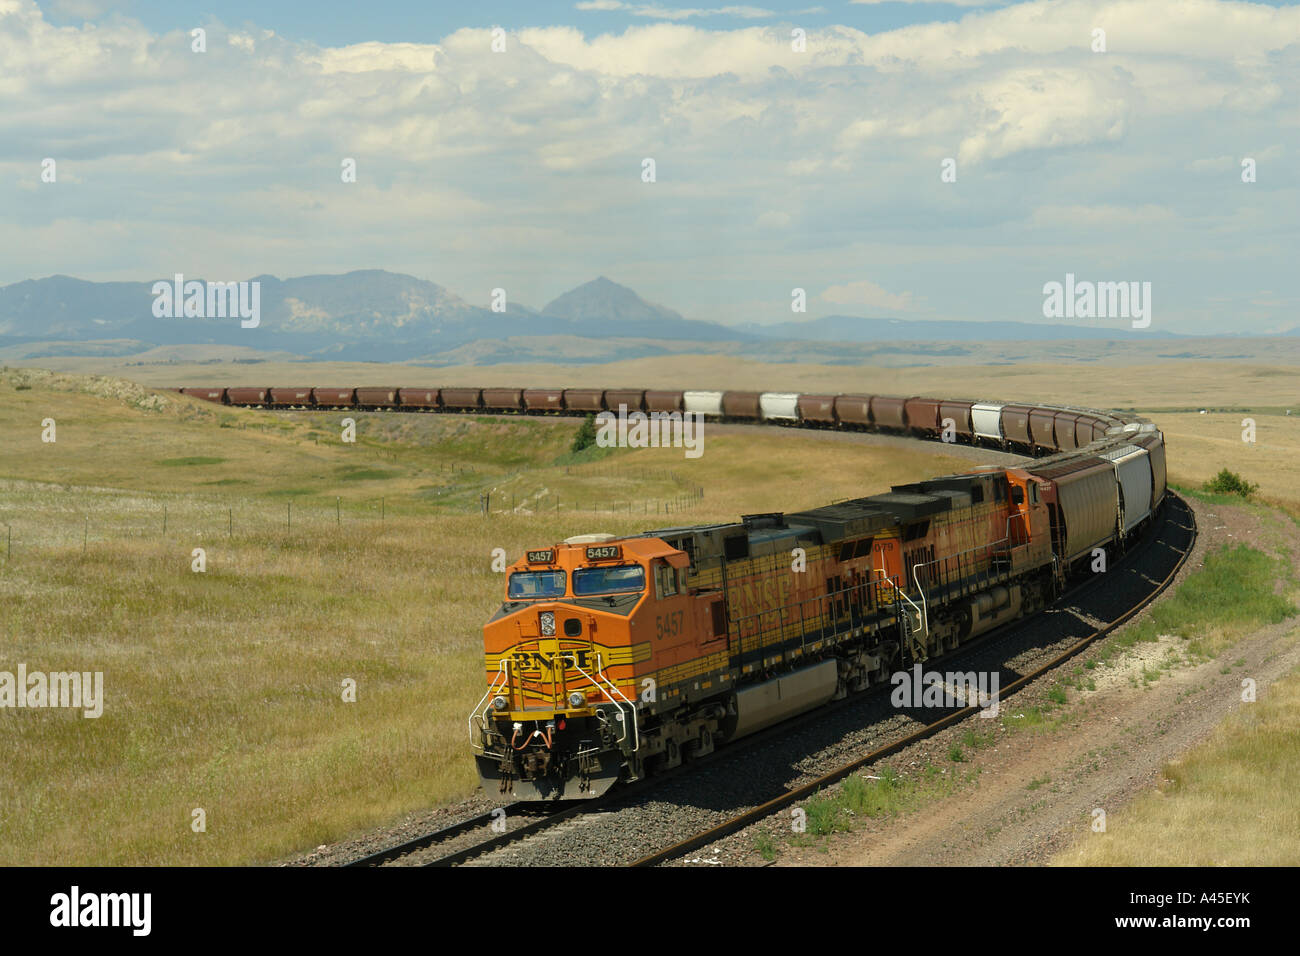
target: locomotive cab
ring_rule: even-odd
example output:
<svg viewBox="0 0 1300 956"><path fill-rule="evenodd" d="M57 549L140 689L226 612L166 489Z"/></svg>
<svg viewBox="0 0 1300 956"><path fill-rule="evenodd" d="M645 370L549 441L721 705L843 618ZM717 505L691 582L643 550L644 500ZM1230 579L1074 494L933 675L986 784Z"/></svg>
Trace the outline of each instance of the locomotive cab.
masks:
<svg viewBox="0 0 1300 956"><path fill-rule="evenodd" d="M507 569L505 603L483 628L489 689L470 718L470 735L484 787L494 781L500 791L535 799L587 798L599 796L621 777L637 777L641 730L638 710L652 656L679 648L693 656L700 608L686 583L687 555L654 537L616 539L609 535L583 535L545 549L531 550Z"/></svg>

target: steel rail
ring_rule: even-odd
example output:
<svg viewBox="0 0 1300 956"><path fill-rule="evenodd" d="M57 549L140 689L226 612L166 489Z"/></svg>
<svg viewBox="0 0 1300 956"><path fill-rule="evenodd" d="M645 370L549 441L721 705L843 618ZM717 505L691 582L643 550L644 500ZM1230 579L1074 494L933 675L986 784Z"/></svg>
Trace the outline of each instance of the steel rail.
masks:
<svg viewBox="0 0 1300 956"><path fill-rule="evenodd" d="M578 815L598 809L598 805L604 801L590 801L576 804L550 813L546 816L514 829L509 828L485 841L421 864L425 867L443 867L458 866L475 857L489 853L534 834L553 827Z"/></svg>
<svg viewBox="0 0 1300 956"><path fill-rule="evenodd" d="M341 866L350 867L362 867L379 866L406 855L446 841L478 828L489 826L496 817L496 809L445 827L346 862ZM522 804L514 804L504 808L508 814L510 809Z"/></svg>

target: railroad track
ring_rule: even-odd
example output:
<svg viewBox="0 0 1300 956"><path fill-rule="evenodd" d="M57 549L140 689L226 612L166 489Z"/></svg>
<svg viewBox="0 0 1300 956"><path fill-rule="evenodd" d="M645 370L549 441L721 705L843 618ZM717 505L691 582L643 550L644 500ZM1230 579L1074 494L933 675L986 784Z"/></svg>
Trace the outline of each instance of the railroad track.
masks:
<svg viewBox="0 0 1300 956"><path fill-rule="evenodd" d="M347 866L382 866L479 831L481 839L415 863L421 866L458 866L554 828L583 814L610 813L647 795L683 774L706 772L711 763L736 759L768 748L775 740L796 736L802 730L826 720L837 711L864 702L864 698L889 689L882 686L788 720L704 757L620 788L601 799L555 807L532 803L505 806L506 832L493 831L490 823L501 818L490 811L350 862ZM1037 668L1003 687L999 696L1005 697L1059 666L1151 603L1172 581L1185 562L1195 540L1194 516L1180 498L1169 496L1166 517L1111 570L1116 575L1165 548L1177 551L1177 561L1161 580L1107 624L1097 627ZM974 707L954 711L920 729L819 776L816 780L662 849L635 859L631 866L652 866L692 852L800 800L859 769L936 733L976 712ZM984 653L1035 619L1008 624L963 646L961 655L950 662L957 667L968 655ZM1052 607L1064 609L1107 584L1095 578L1069 589ZM519 826L522 815L533 815L537 818Z"/></svg>
<svg viewBox="0 0 1300 956"><path fill-rule="evenodd" d="M1056 457L1040 465L1052 469L1074 455L1103 454L1107 449L1127 441L1134 449L1129 458L1153 462L1146 470L1146 480L1164 490L1163 442L1145 419L1064 406L983 405L927 399L871 397L871 418L865 418L866 399L861 396L803 396L781 393L697 392L665 393L639 392L636 405L650 410L660 400L691 412L691 402L701 403L698 415L745 424L799 424L820 428L883 431L952 442L954 436L937 432L940 414L945 425L973 445L987 444L987 437L995 433L1002 450L1036 455L1056 451ZM520 841L589 810L604 809L648 785L676 776L684 767L620 790L619 796L562 807L525 810L521 804L490 811L347 863L353 866L386 865L420 853L419 865L456 865ZM861 766L935 733L970 714L975 708L964 708L791 792L781 795L753 810L636 862L647 865L677 856L747 824L754 814L762 815L798 800L808 792L845 776ZM356 410L409 410L399 389L312 390L294 389L185 389L205 399L235 405L323 409L317 391L335 403L346 390ZM604 404L608 397L623 393L606 392L506 390L517 414L580 414L589 411L582 402ZM1064 653L1000 690L1002 697L1054 668L1139 611L1165 587L1185 559L1185 550L1176 566L1158 587L1115 619L1069 647ZM416 397L419 411L457 411L455 390L425 390ZM782 733L820 719L829 709L824 707L771 728L770 733ZM473 390L478 413L490 413L500 399L484 390ZM749 749L743 744L720 749L718 758ZM424 860L424 853L445 845L457 848ZM1005 629L999 628L971 643L982 645ZM1000 424L979 424L979 414L994 416ZM1176 502L1187 515L1186 505L1170 494L1169 503ZM465 836L477 833L483 837L466 844ZM692 767L714 760L714 755L693 762ZM798 406L765 405L768 399ZM521 826L514 825L523 816L535 817ZM310 405L299 405L305 392L310 395ZM1085 591L1096 579L1071 590ZM540 395L546 400L537 406L530 400ZM753 736L754 744L769 734L765 732ZM1120 465L1116 465L1116 481L1120 479ZM1189 545L1196 532L1189 528ZM1109 456L1111 461L1129 461Z"/></svg>
<svg viewBox="0 0 1300 956"><path fill-rule="evenodd" d="M559 808L518 803L489 811L342 864L347 867L374 867L383 866L481 830L486 838L448 852L417 863L421 866L455 866L553 826L571 818L587 808L582 804ZM512 813L520 817L527 815L537 817L521 826L511 826Z"/></svg>
<svg viewBox="0 0 1300 956"><path fill-rule="evenodd" d="M636 867L648 867L662 864L714 843L777 812L813 796L819 791L847 777L860 768L871 765L937 733L979 711L979 706L969 706L952 712L914 732L846 763L807 783L683 840L636 859L630 865ZM998 696L1001 701L1065 663L1095 642L1139 613L1168 588L1185 564L1196 538L1195 514L1179 496L1169 493L1166 498L1167 505L1176 502L1186 521L1186 540L1174 565L1142 600L1109 622L1100 626L1053 658L1007 685L999 688ZM1154 540L1143 547L1156 545Z"/></svg>

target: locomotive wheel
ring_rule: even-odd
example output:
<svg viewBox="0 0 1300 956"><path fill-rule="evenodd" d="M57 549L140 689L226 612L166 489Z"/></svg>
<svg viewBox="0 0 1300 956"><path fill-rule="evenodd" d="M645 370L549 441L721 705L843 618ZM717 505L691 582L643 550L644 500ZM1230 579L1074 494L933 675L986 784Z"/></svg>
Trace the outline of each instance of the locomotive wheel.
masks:
<svg viewBox="0 0 1300 956"><path fill-rule="evenodd" d="M681 765L682 761L682 757L678 744L673 740L669 740L666 745L662 763L659 768L665 770L674 768Z"/></svg>
<svg viewBox="0 0 1300 956"><path fill-rule="evenodd" d="M715 748L712 733L706 728L701 728L698 737L694 740L686 744L684 752L687 759L693 759L704 756L713 752Z"/></svg>

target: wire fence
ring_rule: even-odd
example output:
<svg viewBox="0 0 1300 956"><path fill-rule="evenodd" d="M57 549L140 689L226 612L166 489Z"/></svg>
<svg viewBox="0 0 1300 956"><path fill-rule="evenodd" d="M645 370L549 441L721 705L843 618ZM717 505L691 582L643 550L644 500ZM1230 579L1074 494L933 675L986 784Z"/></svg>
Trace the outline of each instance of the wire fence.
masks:
<svg viewBox="0 0 1300 956"><path fill-rule="evenodd" d="M344 532L362 527L382 529L389 523L436 522L440 516L621 515L653 517L687 514L699 508L705 497L701 486L668 498L639 497L616 500L596 496L572 497L550 494L528 496L487 492L460 496L464 500L436 502L401 495L363 499L317 496L198 498L189 494L145 493L0 480L0 561L50 548L78 548L83 551L100 542L158 539L215 540L239 537Z"/></svg>
<svg viewBox="0 0 1300 956"><path fill-rule="evenodd" d="M556 493L521 497L514 493L484 492L479 495L479 511L484 514L511 513L540 513L569 511L570 513L652 515L681 513L696 508L704 498L704 488L697 486L681 494L666 498L658 497L637 497L618 500L592 496L567 500Z"/></svg>
<svg viewBox="0 0 1300 956"><path fill-rule="evenodd" d="M605 477L629 480L654 480L671 482L680 486L691 486L692 482L673 469L617 466L606 466L582 464L579 472L583 478L598 477ZM569 475L573 466L565 465L565 474Z"/></svg>

